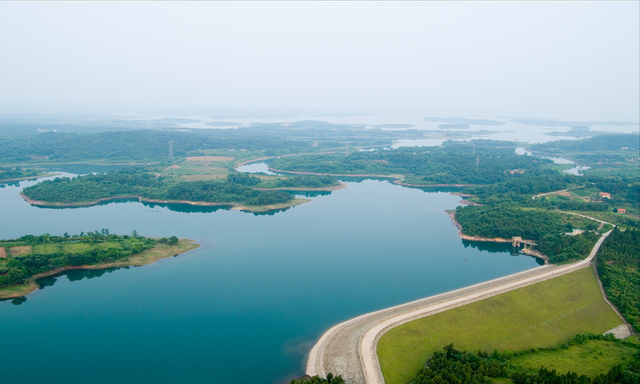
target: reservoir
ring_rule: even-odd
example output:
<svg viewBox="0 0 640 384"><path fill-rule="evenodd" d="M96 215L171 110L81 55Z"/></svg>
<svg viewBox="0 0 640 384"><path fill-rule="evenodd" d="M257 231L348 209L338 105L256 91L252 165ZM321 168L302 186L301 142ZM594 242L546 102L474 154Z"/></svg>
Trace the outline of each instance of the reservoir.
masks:
<svg viewBox="0 0 640 384"><path fill-rule="evenodd" d="M306 354L323 332L335 324L361 314L536 267L534 258L510 255L510 246L483 244L480 249L461 241L445 210L459 206L460 197L446 193L407 188L378 180L346 181L348 188L308 198L312 201L284 211L259 215L221 208L203 210L190 206L162 206L130 202L114 202L93 207L54 209L32 207L19 196L20 190L36 181L0 188L0 238L9 239L28 234L71 234L108 228L112 233L129 234L135 229L140 235L154 237L173 236L195 239L202 246L191 252L142 267L90 272L76 271L40 281L42 287L24 300L0 301L0 331L4 348L0 349L3 382L12 383L235 383L281 383L304 374Z"/></svg>

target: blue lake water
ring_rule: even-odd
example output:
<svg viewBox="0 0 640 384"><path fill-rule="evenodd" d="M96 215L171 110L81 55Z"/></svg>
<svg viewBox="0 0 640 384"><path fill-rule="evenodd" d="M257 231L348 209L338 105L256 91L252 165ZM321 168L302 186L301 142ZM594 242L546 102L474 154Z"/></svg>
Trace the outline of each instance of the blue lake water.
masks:
<svg viewBox="0 0 640 384"><path fill-rule="evenodd" d="M34 181L0 188L0 238L13 238L28 234L60 234L108 228L112 233L128 234L135 229L140 235L158 237L174 235L194 239L202 246L186 254L143 267L84 273L76 271L56 278L42 280L43 287L19 305L11 301L0 302L0 333L3 343L0 354L4 383L280 383L303 374L306 355L319 336L333 325L357 315L535 267L538 263L528 256L511 256L508 246L485 245L481 250L461 241L445 210L457 207L460 198L444 192L433 193L397 186L385 181L369 180L346 183L348 188L312 198L311 202L272 215L259 215L224 209L202 211L190 206L172 207L126 202L74 209L48 209L29 206L17 193Z"/></svg>

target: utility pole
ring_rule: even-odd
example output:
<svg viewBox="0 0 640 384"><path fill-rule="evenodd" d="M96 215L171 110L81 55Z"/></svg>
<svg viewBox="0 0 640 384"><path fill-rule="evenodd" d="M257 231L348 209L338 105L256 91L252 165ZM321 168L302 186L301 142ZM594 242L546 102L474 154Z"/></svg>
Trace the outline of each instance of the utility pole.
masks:
<svg viewBox="0 0 640 384"><path fill-rule="evenodd" d="M169 151L168 156L169 158L173 158L174 157L172 148L173 146L173 140L169 141Z"/></svg>
<svg viewBox="0 0 640 384"><path fill-rule="evenodd" d="M473 144L473 156L475 156L475 144Z"/></svg>

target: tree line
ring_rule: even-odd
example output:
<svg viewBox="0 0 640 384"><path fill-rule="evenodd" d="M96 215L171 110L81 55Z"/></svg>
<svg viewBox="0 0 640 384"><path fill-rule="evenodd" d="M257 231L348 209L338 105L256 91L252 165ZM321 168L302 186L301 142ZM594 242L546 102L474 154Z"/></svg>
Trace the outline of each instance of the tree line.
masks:
<svg viewBox="0 0 640 384"><path fill-rule="evenodd" d="M628 228L623 231L616 227L603 243L599 250L597 257L597 270L608 298L619 310L636 331L640 333L640 230Z"/></svg>
<svg viewBox="0 0 640 384"><path fill-rule="evenodd" d="M347 156L343 153L310 155L275 159L272 164L274 168L287 171L338 174L400 174L407 175L406 182L416 184L490 184L513 178L518 178L524 175L536 175L549 173L545 166L551 164L550 160L514 154L514 143L477 140L472 142L447 142L441 147L399 148L394 150L356 151Z"/></svg>
<svg viewBox="0 0 640 384"><path fill-rule="evenodd" d="M458 350L451 344L429 356L423 369L418 372L413 383L418 384L492 384L491 378L508 378L515 384L634 384L640 382L640 350L637 344L617 340L611 335L581 334L557 346L549 348L535 348L512 352L508 351L500 352L496 350L492 353L481 351L474 353ZM535 373L526 372L522 367L513 364L511 359L518 356L533 356L540 352L565 350L590 340L595 340L599 342L611 342L636 349L635 354L639 359L625 366L619 364L612 367L608 372L591 377L570 372L563 374L548 369L543 366Z"/></svg>
<svg viewBox="0 0 640 384"><path fill-rule="evenodd" d="M169 142L173 141L172 150L175 157L185 157L191 152L203 149L223 149L270 150L285 153L296 152L309 149L311 143L307 139L291 140L284 140L278 137L248 136L224 132L230 130L211 130L215 132L187 132L148 130L132 130L134 131L106 132L85 134L53 132L47 132L25 137L0 137L0 160L9 161L45 160L52 161L83 161L95 159L121 160L154 160L159 161L167 160L169 155Z"/></svg>

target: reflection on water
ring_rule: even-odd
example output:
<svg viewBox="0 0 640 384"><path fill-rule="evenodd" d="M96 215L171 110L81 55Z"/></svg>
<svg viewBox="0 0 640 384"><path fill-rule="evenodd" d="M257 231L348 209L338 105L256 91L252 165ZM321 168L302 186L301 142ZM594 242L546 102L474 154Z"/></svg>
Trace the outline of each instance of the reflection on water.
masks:
<svg viewBox="0 0 640 384"><path fill-rule="evenodd" d="M107 273L111 273L116 270L123 269L127 269L130 267L111 267L113 268L97 269L77 269L65 271L58 274L41 278L36 280L36 282L41 290L47 287L53 286L60 276L65 276L71 282L80 281L84 279L91 279L102 276Z"/></svg>
<svg viewBox="0 0 640 384"><path fill-rule="evenodd" d="M24 296L20 296L22 297L14 298L10 298L0 299L0 302L9 301L14 305L20 305L28 300L27 299L25 296Z"/></svg>
<svg viewBox="0 0 640 384"><path fill-rule="evenodd" d="M512 247L511 243L500 243L480 241L472 241L461 239L462 242L465 248L471 247L479 250L488 252L493 253L503 253L507 252L514 256L520 256L524 255L517 250ZM536 257L530 256L533 257L538 265L544 265L544 260Z"/></svg>
<svg viewBox="0 0 640 384"><path fill-rule="evenodd" d="M262 212L257 212L245 211L243 212L251 213L255 216L272 216L278 213L280 213L288 210L294 207L285 207L287 208L275 209L271 210Z"/></svg>
<svg viewBox="0 0 640 384"><path fill-rule="evenodd" d="M291 191L287 190L286 192L295 193L297 196L302 197L309 197L326 196L331 195L332 191Z"/></svg>
<svg viewBox="0 0 640 384"><path fill-rule="evenodd" d="M174 212L185 213L212 213L221 210L229 210L233 208L233 205L218 205L212 206L198 205L194 205L183 203L161 203L141 202L145 206L151 208L159 207L167 209ZM114 204L124 204L132 202L137 202L140 200L136 198L119 198L100 202L90 206L74 207L63 207L33 206L42 209L62 210L75 209L85 209L98 206L102 206ZM256 215L272 215L278 212L286 211L289 207L281 209L273 210L266 212L252 212ZM310 194L310 197L321 195L324 195L324 191L314 195ZM302 194L300 191L288 191L298 194Z"/></svg>
<svg viewBox="0 0 640 384"><path fill-rule="evenodd" d="M112 199L103 201L93 204L89 206L66 206L62 207L50 206L33 206L41 209L54 209L52 210L61 209L79 209L112 204L122 204L132 202L136 202L140 200L137 198L118 198L116 199Z"/></svg>
<svg viewBox="0 0 640 384"><path fill-rule="evenodd" d="M21 296L23 297L16 298L12 300L12 304L17 305L19 305L25 302L26 302L27 298L25 296Z"/></svg>
<svg viewBox="0 0 640 384"><path fill-rule="evenodd" d="M460 192L466 188L467 187L445 186L422 187L413 186L401 185L406 188L417 189L418 189L428 193L442 192L449 193Z"/></svg>
<svg viewBox="0 0 640 384"><path fill-rule="evenodd" d="M461 240L465 248L471 247L482 251L486 251L492 253L503 253L507 252L515 256L520 253L514 252L511 243L499 243L491 242L477 241Z"/></svg>
<svg viewBox="0 0 640 384"><path fill-rule="evenodd" d="M127 269L130 267L111 267L113 268L97 269L78 269L65 271L55 275L43 277L36 280L40 291L41 290L54 285L60 276L65 276L71 282L80 281L84 279L91 279L102 276L106 273L110 273L119 269ZM7 299L0 299L0 302L5 301L11 301L12 304L17 305L21 305L27 301L27 297L21 296L22 297Z"/></svg>
<svg viewBox="0 0 640 384"><path fill-rule="evenodd" d="M180 203L171 204L163 203L157 203L141 202L145 206L151 208L159 207L166 208L171 211L183 213L210 213L215 212L219 210L228 210L232 208L232 205L203 206L199 205L195 205Z"/></svg>
<svg viewBox="0 0 640 384"><path fill-rule="evenodd" d="M19 186L20 181L6 181L4 182L0 182L0 188L4 188L6 186L11 186L15 187Z"/></svg>

